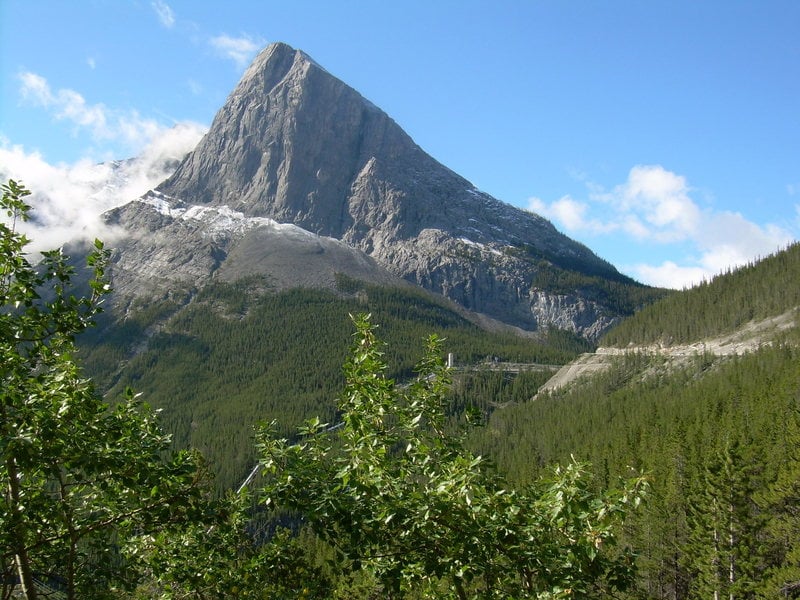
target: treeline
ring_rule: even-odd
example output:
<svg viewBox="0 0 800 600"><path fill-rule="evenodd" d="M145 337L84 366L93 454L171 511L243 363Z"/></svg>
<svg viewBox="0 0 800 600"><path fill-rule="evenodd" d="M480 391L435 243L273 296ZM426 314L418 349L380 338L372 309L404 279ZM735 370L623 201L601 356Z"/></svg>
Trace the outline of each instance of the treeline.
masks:
<svg viewBox="0 0 800 600"><path fill-rule="evenodd" d="M510 334L488 333L471 323L443 303L418 290L365 285L342 278L339 291L296 289L273 294L259 292L257 280L208 286L183 307L170 302L139 307L121 324L109 321L82 340L88 374L112 397L128 385L137 390L148 403L162 410L163 424L173 434L176 446L200 448L215 470L220 488L235 486L243 479L255 459L251 435L256 423L276 419L286 435L304 420L315 415L329 421L335 420L335 400L343 385L341 367L353 333L349 314L372 313L382 338L387 341L386 358L391 378L410 379L421 341L434 332L443 337L446 351L454 353L460 365L478 363L490 357L505 361L563 364L590 347L586 342L570 334L554 330L543 332L535 341ZM514 384L515 376L500 383L489 383L497 376L489 373L467 377L472 399L453 397L457 405L474 404L487 414L492 409L493 395L502 388L502 402L524 401L536 392L533 385ZM525 374L519 381L531 379Z"/></svg>
<svg viewBox="0 0 800 600"><path fill-rule="evenodd" d="M796 243L784 250L755 263L728 272L681 293L672 294L659 301L644 308L635 315L607 333L599 345L622 347L628 344L664 343L669 344L686 343L731 332L748 322L781 314L800 305L800 244Z"/></svg>
<svg viewBox="0 0 800 600"><path fill-rule="evenodd" d="M800 337L796 329L779 342L750 355L724 360L698 354L689 366L676 370L653 358L640 355L622 356L613 368L566 391L541 396L534 402L516 405L494 412L486 429L477 431L472 443L495 459L501 469L519 483L534 479L548 465L574 457L594 464L598 488L603 489L620 476L642 471L649 477L652 488L644 510L628 530L628 541L639 553L640 578L634 598L705 598L723 596L734 598L789 598L800 596L800 518L800 368Z"/></svg>
<svg viewBox="0 0 800 600"><path fill-rule="evenodd" d="M599 303L620 315L631 315L638 309L670 294L671 290L656 288L644 285L616 271L612 264L603 261L596 263L588 263L579 257L545 255L532 245L524 244L518 247L509 247L504 250L507 254L526 261L535 267L535 274L530 284L532 289L542 289L554 294L577 295Z"/></svg>
<svg viewBox="0 0 800 600"><path fill-rule="evenodd" d="M597 302L622 315L632 315L637 310L671 294L670 290L646 286L622 275L612 278L605 274L588 274L575 270L564 269L543 260L537 263L537 272L531 284L533 288L544 289L557 294L579 294L587 299Z"/></svg>

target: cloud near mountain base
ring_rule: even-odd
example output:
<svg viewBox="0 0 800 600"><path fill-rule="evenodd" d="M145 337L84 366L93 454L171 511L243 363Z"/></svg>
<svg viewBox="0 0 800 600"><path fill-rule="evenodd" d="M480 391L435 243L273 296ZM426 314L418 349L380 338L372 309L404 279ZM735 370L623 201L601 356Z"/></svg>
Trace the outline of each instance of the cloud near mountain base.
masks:
<svg viewBox="0 0 800 600"><path fill-rule="evenodd" d="M193 123L182 123L169 128L157 130L141 153L135 159L97 163L87 158L71 164L51 164L39 153L0 139L0 176L4 181L10 178L22 183L34 193L28 200L33 207L31 221L20 226L32 240L31 250L37 251L60 246L71 240L100 238L112 242L116 233L104 224L100 214L140 196L157 185L172 173L181 159L196 146L205 131L203 126Z"/></svg>

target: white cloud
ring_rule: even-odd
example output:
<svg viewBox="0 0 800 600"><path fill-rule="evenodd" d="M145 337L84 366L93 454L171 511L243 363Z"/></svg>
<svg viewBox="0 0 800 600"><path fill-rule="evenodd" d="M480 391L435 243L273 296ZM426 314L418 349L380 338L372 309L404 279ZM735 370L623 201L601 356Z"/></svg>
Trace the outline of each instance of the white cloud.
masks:
<svg viewBox="0 0 800 600"><path fill-rule="evenodd" d="M162 0L154 0L151 4L159 20L164 27L171 28L175 25L175 19L174 12L168 4Z"/></svg>
<svg viewBox="0 0 800 600"><path fill-rule="evenodd" d="M88 57L86 61L90 69L95 70L96 68L96 61L94 57Z"/></svg>
<svg viewBox="0 0 800 600"><path fill-rule="evenodd" d="M691 190L684 177L669 171L658 165L637 165L631 169L626 182L607 192L595 184L590 187L590 199L608 204L611 211L608 227L619 228L640 239L654 237L663 242L680 240L695 235L700 222L700 210L689 195Z"/></svg>
<svg viewBox="0 0 800 600"><path fill-rule="evenodd" d="M21 83L20 91L23 99L29 101L33 104L53 111L56 118L68 120L79 126L91 129L96 137L108 137L110 132L106 114L107 110L102 104L88 106L81 95L73 90L63 89L53 92L45 78L30 72L24 72L19 76Z"/></svg>
<svg viewBox="0 0 800 600"><path fill-rule="evenodd" d="M53 91L44 77L31 72L23 72L19 77L21 84L20 91L22 99L50 111L56 119L70 122L78 128L88 130L94 139L100 141L118 141L138 150L163 128L157 121L143 117L135 110L120 111L111 109L101 103L90 105L81 94L71 89L64 88Z"/></svg>
<svg viewBox="0 0 800 600"><path fill-rule="evenodd" d="M627 183L618 191L624 199L624 205L630 206L634 211L641 212L648 223L669 236L689 236L695 234L699 222L700 212L698 208L689 196L689 188L684 177L675 174L664 169L660 166L636 166L630 172Z"/></svg>
<svg viewBox="0 0 800 600"><path fill-rule="evenodd" d="M253 39L248 36L234 37L224 34L211 38L210 45L220 54L226 58L233 60L239 69L247 66L252 58L263 45L263 42Z"/></svg>
<svg viewBox="0 0 800 600"><path fill-rule="evenodd" d="M528 209L549 219L557 221L570 231L589 231L595 233L601 233L608 232L613 226L602 223L595 219L587 219L587 214L590 208L589 204L575 200L567 195L549 204L538 198L530 198Z"/></svg>
<svg viewBox="0 0 800 600"><path fill-rule="evenodd" d="M677 289L688 288L710 278L708 273L703 267L693 266L680 266L672 261L665 261L659 266L644 264L634 265L631 269L637 279L651 285L658 287Z"/></svg>
<svg viewBox="0 0 800 600"><path fill-rule="evenodd" d="M36 251L60 246L71 240L100 238L113 243L115 232L104 225L100 215L105 211L139 196L155 186L169 176L179 160L196 145L205 130L202 126L192 123L182 123L168 129L162 127L150 140L138 157L121 163L97 163L85 158L72 164L51 165L40 153L26 151L22 146L12 145L6 140L0 139L0 179L12 178L21 182L33 192L29 202L34 208L31 221L24 225L24 230L33 241L29 249Z"/></svg>
<svg viewBox="0 0 800 600"><path fill-rule="evenodd" d="M631 239L630 244L683 246L693 249L682 266L673 261L664 261L659 265L640 263L623 267L642 281L654 285L678 288L690 286L712 277L727 269L746 264L784 247L794 239L792 233L777 225L752 223L739 213L701 208L691 197L692 190L685 178L658 165L639 165L632 168L625 182L608 191L594 183L586 182L589 201L577 201L567 196L547 204L538 198L530 199L529 208L555 221L571 234L584 234L595 237L609 233L622 234ZM635 251L629 244L628 252Z"/></svg>
<svg viewBox="0 0 800 600"><path fill-rule="evenodd" d="M666 170L660 166L639 166L632 168L625 183L618 185L609 191L591 182L585 182L589 193L589 202L577 201L567 196L548 204L535 197L528 202L530 209L558 222L571 232L605 233L613 231L622 231L638 239L654 238L663 242L679 240L695 235L701 221L701 211L688 194L691 190L684 177ZM605 218L593 218L589 216L593 208L602 204L606 205L601 212Z"/></svg>

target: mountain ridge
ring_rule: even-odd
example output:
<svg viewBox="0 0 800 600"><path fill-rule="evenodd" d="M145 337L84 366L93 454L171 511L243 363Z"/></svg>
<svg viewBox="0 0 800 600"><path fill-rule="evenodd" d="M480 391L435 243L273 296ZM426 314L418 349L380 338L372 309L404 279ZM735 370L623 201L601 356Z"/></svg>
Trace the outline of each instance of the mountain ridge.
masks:
<svg viewBox="0 0 800 600"><path fill-rule="evenodd" d="M628 305L642 304L658 293L629 279L581 244L564 236L542 217L504 203L475 188L472 184L425 153L389 116L350 87L327 72L303 52L280 42L267 47L257 56L214 119L208 132L175 170L149 197L158 195L162 210L141 202L114 210L108 219L132 234L120 243L116 274L117 288L138 294L152 287L141 273L152 272L150 265L174 266L180 260L166 241L190 247L193 258L178 266L198 272L192 285L207 283L241 240L241 232L221 232L199 222L194 232L180 225L168 212L204 206L297 226L311 233L338 240L368 256L382 270L447 298L469 310L532 332L552 325L595 340L623 315L594 289L598 282L615 286L618 294L632 298ZM577 275L584 280L554 292L539 284L547 269ZM164 238L157 251L138 244L136 232L146 220L149 231Z"/></svg>

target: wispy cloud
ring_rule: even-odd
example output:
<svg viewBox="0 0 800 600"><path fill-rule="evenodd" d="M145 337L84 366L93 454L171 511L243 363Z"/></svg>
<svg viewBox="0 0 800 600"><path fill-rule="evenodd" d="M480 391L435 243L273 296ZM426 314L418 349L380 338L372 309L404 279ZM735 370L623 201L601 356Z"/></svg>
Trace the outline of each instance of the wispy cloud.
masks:
<svg viewBox="0 0 800 600"><path fill-rule="evenodd" d="M193 79L189 79L186 83L188 88L193 95L201 95L203 91L203 87L200 83Z"/></svg>
<svg viewBox="0 0 800 600"><path fill-rule="evenodd" d="M160 129L136 158L122 162L97 163L87 157L72 164L50 164L39 152L31 151L0 138L0 179L12 178L25 184L33 193L29 203L34 207L31 220L23 225L24 231L33 240L31 250L37 251L60 246L69 241L99 238L112 242L116 231L104 225L100 215L107 210L140 196L170 175L180 159L193 149L205 131L205 127L192 123L182 123L173 127Z"/></svg>
<svg viewBox="0 0 800 600"><path fill-rule="evenodd" d="M21 82L20 93L23 101L39 106L50 112L55 119L70 122L78 129L87 129L96 141L119 141L134 149L138 149L157 134L164 127L155 120L143 117L136 110L113 110L101 103L89 104L82 95L74 90L65 88L53 90L45 78L32 72L23 72L19 77Z"/></svg>
<svg viewBox="0 0 800 600"><path fill-rule="evenodd" d="M161 24L167 28L172 28L175 23L175 17L174 12L168 4L162 0L153 0L151 4Z"/></svg>
<svg viewBox="0 0 800 600"><path fill-rule="evenodd" d="M101 103L93 106L88 105L83 97L72 89L62 89L54 92L44 77L31 72L22 72L19 77L21 82L20 92L23 100L53 111L56 118L69 120L82 127L87 127L95 131L98 136L103 136L108 129L108 124L106 116L106 109Z"/></svg>
<svg viewBox="0 0 800 600"><path fill-rule="evenodd" d="M642 262L628 265L627 269L643 282L666 287L679 288L689 286L711 278L725 269L742 265L764 256L790 243L793 238L792 233L777 225L752 223L739 213L713 210L699 206L692 197L694 191L685 178L658 165L640 165L632 168L625 182L607 190L596 184L587 183L587 200L577 200L567 196L549 203L534 197L529 202L529 209L554 221L572 235L583 234L595 237L609 235L628 237L632 245L682 245L691 249L691 256L682 266L670 260L657 265Z"/></svg>
<svg viewBox="0 0 800 600"><path fill-rule="evenodd" d="M226 34L218 35L208 40L217 53L224 57L234 61L238 68L244 68L263 45L263 41L257 40L245 35L238 37L233 37Z"/></svg>
<svg viewBox="0 0 800 600"><path fill-rule="evenodd" d="M33 73L27 72L20 75L22 99L49 112L55 119L68 122L78 131L86 131L97 141L121 144L138 157L121 163L100 163L88 156L71 164L51 164L39 153L0 138L0 179L14 178L26 184L34 193L31 203L34 207L33 220L26 225L28 234L34 241L34 250L60 246L70 240L96 237L113 238L113 233L103 226L100 214L110 208L139 196L159 183L170 174L177 161L195 146L206 128L194 123L180 123L171 127L154 119L144 117L134 110L115 110L103 104L89 104L78 91L70 89L52 89L45 78Z"/></svg>

